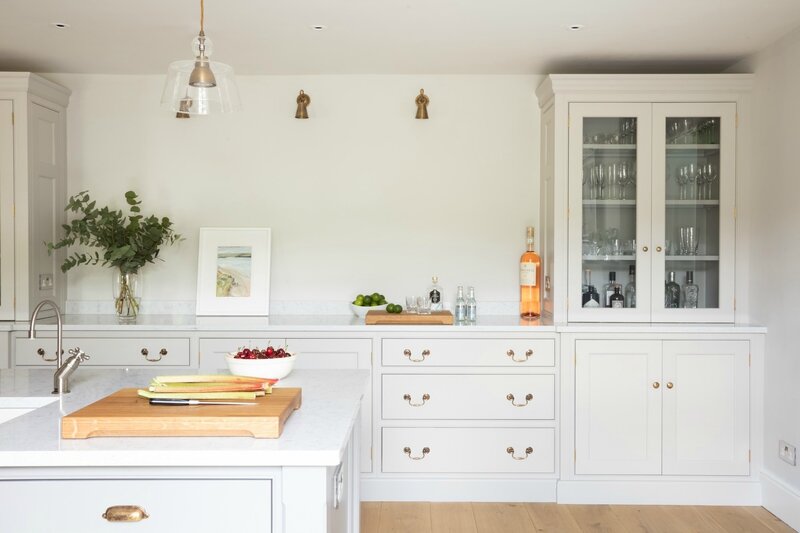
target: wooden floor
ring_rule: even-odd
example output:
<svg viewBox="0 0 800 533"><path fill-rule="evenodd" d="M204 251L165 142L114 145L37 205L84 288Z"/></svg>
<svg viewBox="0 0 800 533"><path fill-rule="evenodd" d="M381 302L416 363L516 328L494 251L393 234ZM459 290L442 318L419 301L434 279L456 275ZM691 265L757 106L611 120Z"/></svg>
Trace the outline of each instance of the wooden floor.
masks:
<svg viewBox="0 0 800 533"><path fill-rule="evenodd" d="M552 532L564 533L613 532L633 533L637 532L748 533L795 532L762 507L657 506L583 505L566 505L547 503L429 503L365 502L361 505L361 533L519 533Z"/></svg>

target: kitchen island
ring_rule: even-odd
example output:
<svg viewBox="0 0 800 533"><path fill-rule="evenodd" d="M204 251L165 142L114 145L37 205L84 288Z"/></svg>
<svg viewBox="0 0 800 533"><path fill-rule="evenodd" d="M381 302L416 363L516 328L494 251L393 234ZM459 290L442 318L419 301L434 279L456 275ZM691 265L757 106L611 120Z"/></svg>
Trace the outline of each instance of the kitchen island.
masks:
<svg viewBox="0 0 800 533"><path fill-rule="evenodd" d="M114 526L101 516L111 506L136 506L150 516L136 524L136 531L212 531L240 529L296 533L358 532L358 440L352 437L357 434L360 404L369 383L369 372L358 370L296 370L279 385L303 388L303 406L290 416L279 439L256 439L248 437L170 437L92 438L84 440L61 440L61 417L122 388L146 386L158 371L79 368L72 378L70 394L52 395L52 369L21 369L0 371L0 418L19 415L0 424L0 532L42 532L58 530L106 531Z"/></svg>

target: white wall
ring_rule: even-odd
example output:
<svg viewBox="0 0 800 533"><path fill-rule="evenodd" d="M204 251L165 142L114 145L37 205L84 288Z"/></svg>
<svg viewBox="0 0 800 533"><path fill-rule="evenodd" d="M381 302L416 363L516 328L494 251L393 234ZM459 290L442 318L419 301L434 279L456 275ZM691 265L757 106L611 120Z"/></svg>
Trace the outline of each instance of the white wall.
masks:
<svg viewBox="0 0 800 533"><path fill-rule="evenodd" d="M517 302L518 296L517 260L524 248L524 227L538 221L538 110L534 93L540 76L251 76L238 78L244 109L238 114L180 121L159 106L163 76L48 75L73 90L68 113L69 193L88 189L100 204L123 206L123 193L130 188L140 194L145 212L173 218L186 241L161 255L166 262L145 269L144 304L160 301L181 302L192 311L195 296L198 228L202 226L265 226L273 229L271 301L272 305L298 301L347 303L358 292L379 291L398 302L407 294L423 292L436 272L451 300L457 284L474 285L480 301ZM106 269L81 267L69 273L68 297L72 310L93 309L86 302L100 301L110 311L110 273ZM414 120L414 98L422 86L430 97L430 121ZM294 120L296 94L303 88L312 98L309 120Z"/></svg>
<svg viewBox="0 0 800 533"><path fill-rule="evenodd" d="M734 70L755 72L756 78L753 102L753 129L754 152L751 193L752 233L750 275L750 315L753 322L768 326L765 386L765 469L800 499L800 466L792 467L778 459L778 440L782 439L800 447L800 354L797 335L800 324L800 277L797 272L800 261L800 210L797 206L800 199L800 129L800 29L783 38L757 55L737 65ZM800 500L796 499L793 523L790 516L778 514L796 528L800 527ZM773 510L772 504L765 491L765 506Z"/></svg>

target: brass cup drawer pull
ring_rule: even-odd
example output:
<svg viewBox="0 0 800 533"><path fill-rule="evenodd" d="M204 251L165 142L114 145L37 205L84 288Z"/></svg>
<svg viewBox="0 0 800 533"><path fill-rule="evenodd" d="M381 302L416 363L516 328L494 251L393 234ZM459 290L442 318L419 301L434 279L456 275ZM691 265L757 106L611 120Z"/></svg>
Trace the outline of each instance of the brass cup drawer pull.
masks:
<svg viewBox="0 0 800 533"><path fill-rule="evenodd" d="M142 507L131 505L110 506L102 515L103 518L110 522L138 522L148 518L149 516Z"/></svg>
<svg viewBox="0 0 800 533"><path fill-rule="evenodd" d="M522 363L527 361L533 354L534 353L532 349L527 349L524 355L526 357L523 359L518 359L515 357L515 353L513 349L509 349L507 352L507 356L511 358L514 362Z"/></svg>
<svg viewBox="0 0 800 533"><path fill-rule="evenodd" d="M160 349L158 358L149 358L149 350L146 348L142 348L140 353L144 356L147 361L152 362L157 362L161 360L165 356L168 354L168 350L164 348Z"/></svg>
<svg viewBox="0 0 800 533"><path fill-rule="evenodd" d="M52 358L50 358L46 357L46 353L44 349L40 347L41 348L38 348L36 352L42 359L43 360L47 362L52 362L57 360L57 356ZM59 350L55 349L56 353Z"/></svg>
<svg viewBox="0 0 800 533"><path fill-rule="evenodd" d="M404 447L403 452L405 454L412 460L421 460L425 458L430 452L430 448L425 446L422 450L422 455L420 456L412 456L411 453L411 448L409 447Z"/></svg>
<svg viewBox="0 0 800 533"><path fill-rule="evenodd" d="M404 394L403 400L407 401L410 406L415 407L423 406L430 399L430 395L427 393L422 394L422 401L418 403L412 402L412 398L410 394Z"/></svg>
<svg viewBox="0 0 800 533"><path fill-rule="evenodd" d="M515 451L513 447L507 447L506 452L515 460L521 461L527 459L529 455L533 453L533 448L528 446L525 450L525 456L523 457L519 457L515 455Z"/></svg>
<svg viewBox="0 0 800 533"><path fill-rule="evenodd" d="M430 354L430 350L426 349L421 352L422 358L413 358L411 349L404 349L403 354L412 362L423 362Z"/></svg>
<svg viewBox="0 0 800 533"><path fill-rule="evenodd" d="M533 399L533 395L530 393L526 394L525 399L525 403L516 403L514 394L509 393L506 397L506 399L510 401L513 406L518 407L522 407L527 406L529 402Z"/></svg>

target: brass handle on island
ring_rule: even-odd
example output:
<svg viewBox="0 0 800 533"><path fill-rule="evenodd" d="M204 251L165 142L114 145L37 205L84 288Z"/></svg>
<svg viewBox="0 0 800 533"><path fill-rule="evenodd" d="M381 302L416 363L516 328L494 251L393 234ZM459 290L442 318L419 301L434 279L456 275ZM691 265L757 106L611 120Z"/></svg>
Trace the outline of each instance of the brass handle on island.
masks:
<svg viewBox="0 0 800 533"><path fill-rule="evenodd" d="M411 459L414 460L421 460L425 458L430 451L430 447L424 447L422 450L422 455L420 456L415 456L417 457L411 455L411 448L409 447L404 447L403 452L405 454Z"/></svg>
<svg viewBox="0 0 800 533"><path fill-rule="evenodd" d="M425 405L426 401L430 400L430 396L427 392L422 395L422 401L423 402L417 403L412 402L412 399L410 394L404 394L403 399L408 402L410 406L415 407L421 406Z"/></svg>
<svg viewBox="0 0 800 533"><path fill-rule="evenodd" d="M149 516L142 507L131 505L120 505L118 506L111 506L103 513L102 518L103 518L110 522L138 522L148 518Z"/></svg>
<svg viewBox="0 0 800 533"><path fill-rule="evenodd" d="M430 350L426 349L421 352L422 358L418 358L416 359L412 357L412 351L409 349L404 349L403 354L412 362L423 362L430 354Z"/></svg>
<svg viewBox="0 0 800 533"><path fill-rule="evenodd" d="M513 406L518 407L523 407L527 405L533 399L533 395L530 393L526 394L525 399L525 403L517 403L515 402L515 398L513 394L509 393L506 397L506 399L510 401Z"/></svg>
<svg viewBox="0 0 800 533"><path fill-rule="evenodd" d="M143 355L148 362L157 362L161 360L167 353L167 350L162 348L159 353L159 357L157 358L150 358L149 355L149 350L146 348L142 348L140 353Z"/></svg>
<svg viewBox="0 0 800 533"><path fill-rule="evenodd" d="M530 454L534 452L532 447L527 447L525 450L525 456L523 457L519 457L515 455L515 451L513 447L507 447L506 452L515 460L521 461L527 459Z"/></svg>
<svg viewBox="0 0 800 533"><path fill-rule="evenodd" d="M507 356L511 358L513 362L520 362L518 363L526 362L533 354L534 353L532 349L530 349L526 350L524 359L519 359L515 358L515 353L513 349L509 349L508 351L507 349Z"/></svg>

